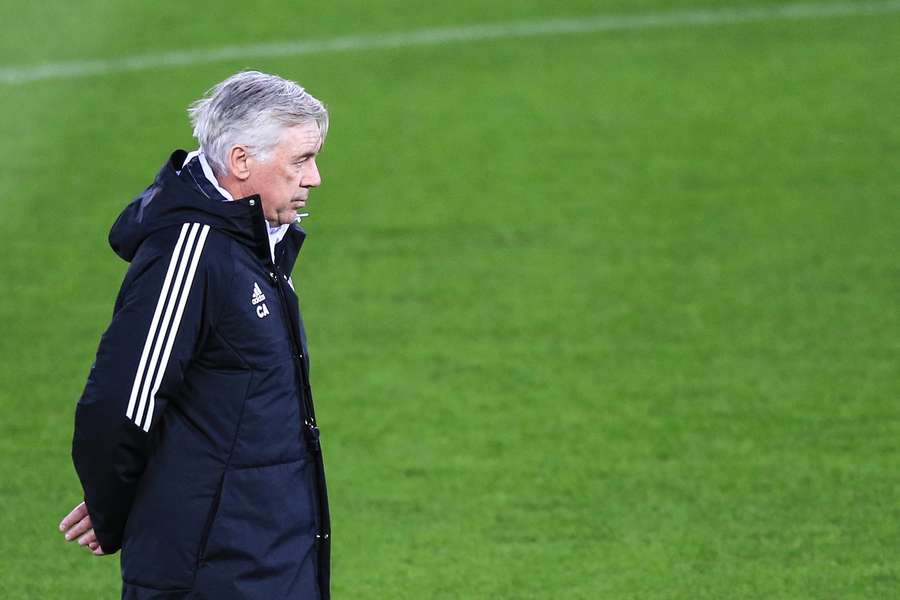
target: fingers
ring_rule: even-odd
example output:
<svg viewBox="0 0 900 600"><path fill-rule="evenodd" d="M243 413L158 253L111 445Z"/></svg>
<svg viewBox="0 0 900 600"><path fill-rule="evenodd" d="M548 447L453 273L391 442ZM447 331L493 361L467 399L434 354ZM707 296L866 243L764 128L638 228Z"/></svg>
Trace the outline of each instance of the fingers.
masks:
<svg viewBox="0 0 900 600"><path fill-rule="evenodd" d="M66 540L70 541L75 539L89 531L93 531L90 517L86 516L66 531L64 535ZM82 545L80 541L78 542Z"/></svg>
<svg viewBox="0 0 900 600"><path fill-rule="evenodd" d="M59 526L60 531L64 532L87 516L88 514L86 506L84 502L81 502L62 520Z"/></svg>
<svg viewBox="0 0 900 600"><path fill-rule="evenodd" d="M92 543L96 543L97 539L94 531L92 528L77 539L79 545L83 546L87 546Z"/></svg>
<svg viewBox="0 0 900 600"><path fill-rule="evenodd" d="M82 546L96 556L101 556L105 554L102 549L96 536L85 502L81 502L60 522L59 527L60 531L64 533L65 539L69 541L77 540L78 545Z"/></svg>

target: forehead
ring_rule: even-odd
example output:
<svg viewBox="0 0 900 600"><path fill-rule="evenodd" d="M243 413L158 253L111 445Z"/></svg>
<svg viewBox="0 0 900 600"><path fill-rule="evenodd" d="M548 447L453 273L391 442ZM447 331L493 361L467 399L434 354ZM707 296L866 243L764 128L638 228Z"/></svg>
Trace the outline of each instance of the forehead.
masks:
<svg viewBox="0 0 900 600"><path fill-rule="evenodd" d="M309 122L298 125L289 127L284 130L281 136L278 147L278 152L290 156L298 156L318 153L321 148L322 138L318 125L314 122Z"/></svg>

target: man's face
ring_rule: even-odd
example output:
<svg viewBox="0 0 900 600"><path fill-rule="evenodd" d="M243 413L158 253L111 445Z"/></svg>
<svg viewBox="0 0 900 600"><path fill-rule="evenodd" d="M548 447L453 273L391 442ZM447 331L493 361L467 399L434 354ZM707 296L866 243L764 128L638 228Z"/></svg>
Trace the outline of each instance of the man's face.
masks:
<svg viewBox="0 0 900 600"><path fill-rule="evenodd" d="M288 224L293 223L297 214L306 204L311 188L317 187L322 183L316 162L316 157L321 147L322 141L318 126L315 122L309 122L285 129L278 144L269 154L265 162L255 158L250 158L251 175L247 182L254 192L260 195L265 219L272 224Z"/></svg>

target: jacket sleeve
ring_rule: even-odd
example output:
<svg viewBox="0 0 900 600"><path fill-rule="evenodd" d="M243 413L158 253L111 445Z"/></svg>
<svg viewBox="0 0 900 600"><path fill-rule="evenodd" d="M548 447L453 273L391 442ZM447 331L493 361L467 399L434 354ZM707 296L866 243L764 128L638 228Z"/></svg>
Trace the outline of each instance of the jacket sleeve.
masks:
<svg viewBox="0 0 900 600"><path fill-rule="evenodd" d="M182 382L184 373L209 326L207 304L209 280L208 253L204 254L209 226L188 223L154 233L142 243L127 272L118 296L112 320L102 338L84 390L76 409L72 454L74 464L83 487L85 501L100 545L106 554L117 551L121 546L126 521L151 448L152 435L170 396Z"/></svg>

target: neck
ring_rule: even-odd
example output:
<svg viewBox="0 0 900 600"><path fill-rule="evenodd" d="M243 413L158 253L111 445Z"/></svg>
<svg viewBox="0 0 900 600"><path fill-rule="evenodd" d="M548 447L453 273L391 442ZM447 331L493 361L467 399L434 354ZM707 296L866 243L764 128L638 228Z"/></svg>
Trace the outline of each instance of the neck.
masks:
<svg viewBox="0 0 900 600"><path fill-rule="evenodd" d="M232 197L236 199L243 198L253 194L253 192L249 190L244 182L230 175L222 176L216 175L217 180L219 185L231 194Z"/></svg>
<svg viewBox="0 0 900 600"><path fill-rule="evenodd" d="M242 180L236 177L232 174L220 175L213 173L218 185L230 194L232 198L236 200L250 196L255 194L255 191L247 184L246 180ZM267 220L267 224L271 227L278 227L280 223Z"/></svg>

